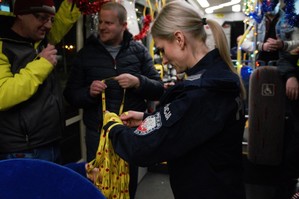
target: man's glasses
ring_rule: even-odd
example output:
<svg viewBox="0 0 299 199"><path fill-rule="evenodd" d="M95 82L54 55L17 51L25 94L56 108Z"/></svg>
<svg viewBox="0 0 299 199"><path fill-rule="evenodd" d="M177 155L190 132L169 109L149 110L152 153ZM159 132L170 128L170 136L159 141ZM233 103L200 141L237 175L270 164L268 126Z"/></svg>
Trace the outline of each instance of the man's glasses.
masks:
<svg viewBox="0 0 299 199"><path fill-rule="evenodd" d="M36 13L31 14L39 21L44 24L50 21L52 24L54 21L54 17L52 16L47 15L43 15Z"/></svg>

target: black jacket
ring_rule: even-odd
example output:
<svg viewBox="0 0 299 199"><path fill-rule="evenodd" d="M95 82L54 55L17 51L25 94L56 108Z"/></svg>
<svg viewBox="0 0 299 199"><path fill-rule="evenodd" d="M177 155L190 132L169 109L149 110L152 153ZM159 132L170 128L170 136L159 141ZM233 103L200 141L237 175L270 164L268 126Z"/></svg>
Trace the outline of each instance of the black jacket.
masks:
<svg viewBox="0 0 299 199"><path fill-rule="evenodd" d="M245 199L242 175L242 141L245 122L242 101L240 97L240 81L238 76L230 71L221 58L216 48L207 55L195 66L187 72L188 76L187 80L179 83L169 89L161 99L161 108L154 113L146 117L142 124L135 131L123 125L117 125L112 128L109 133L115 151L123 158L129 162L142 166L147 166L164 161L168 162L171 186L176 199L196 199L200 198L209 199ZM108 128L112 121L103 127Z"/></svg>
<svg viewBox="0 0 299 199"><path fill-rule="evenodd" d="M145 111L147 107L146 100L158 100L164 91L163 84L157 70L154 68L152 59L147 50L142 44L132 40L132 35L127 31L125 31L122 45L120 50L115 59L110 54L99 40L93 36L90 37L84 47L79 51L72 67L71 71L64 93L66 99L71 105L84 109L83 118L85 125L89 128L96 130L102 123L102 111L101 96L94 98L89 95L89 90L91 83L95 80L102 80L106 78L113 77L125 73L129 73L139 78L140 82L140 86L137 90L132 88L126 90L125 98L124 111L131 110ZM119 86L117 82L113 80L107 81L106 98L107 110L111 112L119 113L120 106L123 96L123 89Z"/></svg>
<svg viewBox="0 0 299 199"><path fill-rule="evenodd" d="M0 111L0 153L7 153L31 149L47 145L60 139L64 126L64 122L62 100L62 91L61 93L59 82L53 71L38 87L37 91L29 99L18 104L8 109ZM35 49L34 43L19 36L9 29L5 32L4 28L0 33L1 51L3 56L7 57L10 66L10 70L13 75L18 75L21 69L26 67L28 63L41 67L43 62L38 60L37 55L43 47L43 43L39 43ZM35 78L36 72L31 68L28 73L33 73L32 78ZM23 89L22 85L18 86L13 89ZM1 65L0 67L6 67L5 65ZM17 80L15 84L18 84Z"/></svg>

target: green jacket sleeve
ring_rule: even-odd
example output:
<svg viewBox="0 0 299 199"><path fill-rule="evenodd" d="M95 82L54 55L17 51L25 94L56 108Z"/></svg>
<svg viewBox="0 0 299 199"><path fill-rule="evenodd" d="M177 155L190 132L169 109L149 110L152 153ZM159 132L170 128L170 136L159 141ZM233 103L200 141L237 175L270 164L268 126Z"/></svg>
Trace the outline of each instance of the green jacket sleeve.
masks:
<svg viewBox="0 0 299 199"><path fill-rule="evenodd" d="M72 3L69 2L69 0L64 0L61 4L58 11L55 16L55 20L53 24L52 28L48 35L48 39L49 43L54 44L54 45L60 42L61 40L68 32L72 27L74 25L81 15L81 13L77 7L75 5L72 9Z"/></svg>
<svg viewBox="0 0 299 199"><path fill-rule="evenodd" d="M28 63L26 67L20 70L20 72L13 75L10 68L11 66L7 58L1 51L0 56L0 100L0 111L10 108L22 102L27 100L36 92L38 88L43 82L49 74L53 69L52 65L49 61L44 58L37 59L32 61ZM0 47L2 50L2 43L0 43Z"/></svg>

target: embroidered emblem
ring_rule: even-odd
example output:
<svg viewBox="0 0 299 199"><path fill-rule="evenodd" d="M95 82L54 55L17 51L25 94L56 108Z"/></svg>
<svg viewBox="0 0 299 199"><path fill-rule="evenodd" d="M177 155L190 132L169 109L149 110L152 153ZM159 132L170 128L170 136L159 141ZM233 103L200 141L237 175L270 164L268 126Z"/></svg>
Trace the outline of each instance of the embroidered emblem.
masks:
<svg viewBox="0 0 299 199"><path fill-rule="evenodd" d="M157 129L158 129L162 126L161 117L160 113L159 112L154 115L149 116L143 121L141 125L139 125L137 129L134 132L135 134L140 135L146 135Z"/></svg>
<svg viewBox="0 0 299 199"><path fill-rule="evenodd" d="M167 104L164 108L164 115L166 120L168 120L171 116L172 115L170 111L169 106L171 104Z"/></svg>

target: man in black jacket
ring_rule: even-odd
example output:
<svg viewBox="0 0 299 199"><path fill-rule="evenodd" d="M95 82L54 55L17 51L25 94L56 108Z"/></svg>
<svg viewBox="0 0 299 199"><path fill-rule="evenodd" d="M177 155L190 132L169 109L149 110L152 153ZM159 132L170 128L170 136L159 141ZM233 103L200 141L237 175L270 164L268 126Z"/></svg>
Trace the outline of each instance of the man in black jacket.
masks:
<svg viewBox="0 0 299 199"><path fill-rule="evenodd" d="M83 118L86 129L87 162L93 160L96 154L100 137L99 128L100 130L103 120L102 102L101 93L105 90L105 98L107 110L119 114L121 109L124 111L131 110L145 111L147 107L146 100L158 100L164 91L163 84L158 73L154 68L152 58L149 54L147 49L141 44L133 40L131 34L127 29L127 13L125 9L121 4L109 2L103 5L99 14L98 37L91 36L88 40L83 48L79 52L74 62L64 93L66 99L71 105L84 109ZM137 169L130 165L130 193L132 199L137 185Z"/></svg>

